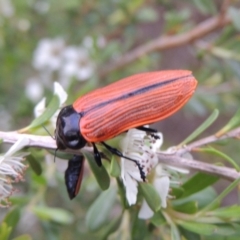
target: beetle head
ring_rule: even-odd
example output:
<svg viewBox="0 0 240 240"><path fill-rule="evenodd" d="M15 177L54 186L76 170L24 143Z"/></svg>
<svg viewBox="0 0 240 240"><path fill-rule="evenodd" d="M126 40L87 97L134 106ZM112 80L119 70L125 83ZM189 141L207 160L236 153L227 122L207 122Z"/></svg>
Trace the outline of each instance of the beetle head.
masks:
<svg viewBox="0 0 240 240"><path fill-rule="evenodd" d="M58 149L62 149L62 150L67 148L74 149L79 149L85 146L86 142L86 141L81 134L80 129L80 125L81 113L76 112L72 106L73 105L69 105L69 106L64 107L60 112L57 119L55 134L56 141Z"/></svg>

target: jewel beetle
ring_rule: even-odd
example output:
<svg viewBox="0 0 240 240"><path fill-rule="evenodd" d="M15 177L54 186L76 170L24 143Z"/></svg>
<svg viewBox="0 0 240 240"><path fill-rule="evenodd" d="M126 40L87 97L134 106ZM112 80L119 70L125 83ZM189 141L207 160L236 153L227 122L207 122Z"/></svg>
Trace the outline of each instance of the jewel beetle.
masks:
<svg viewBox="0 0 240 240"><path fill-rule="evenodd" d="M108 140L132 128L137 128L147 131L151 131L142 126L153 123L168 117L181 108L192 96L197 86L197 81L189 70L166 70L164 71L150 72L137 74L120 80L100 89L97 89L79 98L71 105L62 108L58 116L56 125L55 136L58 150L63 150L67 148L72 149L82 149L88 142L93 145L95 159L98 165L101 166L101 154L99 153L95 143L101 143L112 153L133 161L137 164L137 161L123 156L121 152L105 143L104 141ZM139 168L143 181L145 177L143 172ZM75 175L74 169L72 174Z"/></svg>

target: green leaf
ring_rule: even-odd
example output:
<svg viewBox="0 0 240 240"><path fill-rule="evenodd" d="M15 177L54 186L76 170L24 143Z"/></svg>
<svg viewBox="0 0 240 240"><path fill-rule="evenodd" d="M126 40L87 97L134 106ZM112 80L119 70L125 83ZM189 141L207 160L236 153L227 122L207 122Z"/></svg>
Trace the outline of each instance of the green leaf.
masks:
<svg viewBox="0 0 240 240"><path fill-rule="evenodd" d="M32 240L32 237L31 236L27 234L24 234L22 235L12 239L13 240Z"/></svg>
<svg viewBox="0 0 240 240"><path fill-rule="evenodd" d="M181 227L179 227L179 229L181 233L181 234L184 238L182 239L191 240L201 240L201 236L200 235L187 230Z"/></svg>
<svg viewBox="0 0 240 240"><path fill-rule="evenodd" d="M217 118L219 114L219 110L215 109L213 112L201 125L192 133L182 142L178 145L181 146L182 146L190 142L200 135L203 132L212 124L214 123Z"/></svg>
<svg viewBox="0 0 240 240"><path fill-rule="evenodd" d="M216 181L220 178L215 176L202 173L197 173L181 186L185 190L181 198L184 198L188 196L198 192L209 186L210 186L216 182Z"/></svg>
<svg viewBox="0 0 240 240"><path fill-rule="evenodd" d="M228 236L234 234L235 231L233 227L234 226L221 224L220 225L216 225L203 223L193 222L182 221L178 221L178 224L182 226L184 228L190 231L197 233L201 235L213 235Z"/></svg>
<svg viewBox="0 0 240 240"><path fill-rule="evenodd" d="M183 221L178 221L178 224L182 227L192 232L202 235L209 235L214 234L217 228L217 226L209 224L193 222Z"/></svg>
<svg viewBox="0 0 240 240"><path fill-rule="evenodd" d="M122 219L122 213L118 218L112 219L111 220L109 224L106 224L108 225L104 227L103 232L101 232L101 238L99 238L104 240L109 238L107 237L112 233L118 230L120 224Z"/></svg>
<svg viewBox="0 0 240 240"><path fill-rule="evenodd" d="M228 10L228 15L232 21L232 22L234 26L237 30L240 30L240 10L236 8L232 7L229 7Z"/></svg>
<svg viewBox="0 0 240 240"><path fill-rule="evenodd" d="M211 187L208 187L204 189L203 190L189 196L185 198L181 198L176 200L172 200L172 204L174 208L179 205L187 204L187 203L192 201L194 202L196 201L198 205L199 210L200 209L206 206L217 197L217 194L215 190Z"/></svg>
<svg viewBox="0 0 240 240"><path fill-rule="evenodd" d="M31 154L27 156L27 160L29 164L32 169L36 174L37 175L41 175L42 171L42 169L41 165L33 155L34 154Z"/></svg>
<svg viewBox="0 0 240 240"><path fill-rule="evenodd" d="M179 231L177 227L174 223L170 223L171 231L171 240L181 240L181 236Z"/></svg>
<svg viewBox="0 0 240 240"><path fill-rule="evenodd" d="M20 219L20 212L19 208L14 208L6 214L3 221L10 227L13 229L15 228L18 223Z"/></svg>
<svg viewBox="0 0 240 240"><path fill-rule="evenodd" d="M72 154L65 152L53 150L47 150L48 152L54 156L55 156L64 160L68 160L67 161L74 156L72 155L74 154Z"/></svg>
<svg viewBox="0 0 240 240"><path fill-rule="evenodd" d="M89 230L92 231L96 231L106 224L105 223L108 219L109 213L110 213L116 198L117 189L113 187L101 193L91 206L88 211L86 217L86 224Z"/></svg>
<svg viewBox="0 0 240 240"><path fill-rule="evenodd" d="M233 165L234 168L238 171L240 171L240 168L234 160L227 155L216 149L212 147L205 147L207 148L202 148L198 149L198 151L203 152L204 152L216 155L217 156L219 156L226 160L228 160L226 161Z"/></svg>
<svg viewBox="0 0 240 240"><path fill-rule="evenodd" d="M212 209L213 209L213 207L220 203L224 197L230 193L235 187L237 187L240 181L240 178L237 179L233 182L225 189L223 189L225 190L216 197L218 198L216 198L204 208L201 211L201 213L204 213Z"/></svg>
<svg viewBox="0 0 240 240"><path fill-rule="evenodd" d="M151 223L158 227L159 226L164 225L162 224L166 224L166 221L161 211L157 211L159 212L154 213L153 217L150 219Z"/></svg>
<svg viewBox="0 0 240 240"><path fill-rule="evenodd" d="M114 177L119 177L121 173L121 170L117 160L116 159L114 155L113 155L111 160L110 171L110 175Z"/></svg>
<svg viewBox="0 0 240 240"><path fill-rule="evenodd" d="M226 133L227 132L239 126L240 124L240 108L239 108L232 118L229 121L221 130L216 133L216 136L219 137Z"/></svg>
<svg viewBox="0 0 240 240"><path fill-rule="evenodd" d="M9 226L4 222L2 222L0 226L0 239L3 240L8 240L10 235L12 231L12 228Z"/></svg>
<svg viewBox="0 0 240 240"><path fill-rule="evenodd" d="M55 112L59 109L60 101L59 97L56 95L54 95L51 100L49 104L46 108L44 112L37 118L32 121L30 125L23 129L18 132L25 132L29 130L43 125L53 116Z"/></svg>
<svg viewBox="0 0 240 240"><path fill-rule="evenodd" d="M152 210L153 212L157 212L161 207L161 200L159 195L155 188L150 184L149 183L141 182L139 185L141 192L143 195L149 206Z"/></svg>
<svg viewBox="0 0 240 240"><path fill-rule="evenodd" d="M184 191L184 189L180 187L174 188L176 187L171 187L171 195L175 197L175 199L179 198L183 195Z"/></svg>
<svg viewBox="0 0 240 240"><path fill-rule="evenodd" d="M94 160L93 154L85 150L81 150L81 151L86 159L87 159L90 167L101 189L104 190L108 189L110 184L110 179L108 173L105 168L104 166L99 167L96 163L95 158Z"/></svg>
<svg viewBox="0 0 240 240"><path fill-rule="evenodd" d="M175 206L174 209L175 210L179 212L185 213L192 214L196 213L198 210L198 206L197 201L190 201L185 203L184 203L180 205Z"/></svg>
<svg viewBox="0 0 240 240"><path fill-rule="evenodd" d="M137 20L141 22L146 22L144 23L148 22L151 23L149 22L154 22L158 20L159 16L157 11L156 10L156 9L145 6L147 7L139 9L139 11L137 11L136 16Z"/></svg>
<svg viewBox="0 0 240 240"><path fill-rule="evenodd" d="M216 7L213 1L205 0L193 0L194 3L201 12L205 14L213 14L217 12Z"/></svg>
<svg viewBox="0 0 240 240"><path fill-rule="evenodd" d="M229 220L227 221L233 221L233 219L238 219L239 221L240 217L240 206L236 205L234 206L226 207L213 210L215 211L209 212L208 211L208 216L212 216L216 217L225 218Z"/></svg>
<svg viewBox="0 0 240 240"><path fill-rule="evenodd" d="M64 210L60 208L52 208L41 206L35 206L32 208L33 213L35 213L40 219L45 220L53 221L62 224L66 224L68 225L74 222L73 214L68 211Z"/></svg>

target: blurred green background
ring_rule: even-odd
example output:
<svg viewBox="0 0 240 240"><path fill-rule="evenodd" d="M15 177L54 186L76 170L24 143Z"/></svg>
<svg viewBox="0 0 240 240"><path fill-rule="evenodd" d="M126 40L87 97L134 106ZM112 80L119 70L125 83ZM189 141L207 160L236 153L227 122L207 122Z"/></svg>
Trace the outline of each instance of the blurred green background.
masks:
<svg viewBox="0 0 240 240"><path fill-rule="evenodd" d="M0 0L0 130L5 131L19 129L29 124L33 118L33 108L46 95L48 100L52 97L53 82L57 81L61 83L69 94L68 103L72 102L81 95L91 90L135 73L168 69L187 69L192 71L199 83L198 88L194 96L184 109L154 126L164 134L165 147L174 146L186 137L216 108L220 110L220 116L216 123L204 133L205 136L212 134L227 122L239 107L240 99L240 20L239 1L228 1L188 0L184 1L164 0L116 0L104 1L82 0ZM46 155L45 150L32 150L44 169L42 176L37 176L29 169L24 183L19 185L20 190L19 197L14 200L21 206L17 214L20 220L13 232L12 236L27 233L34 239L91 239L98 239L97 235L89 232L85 224L85 217L90 205L101 191L94 181L92 176L86 168L83 186L78 197L72 201L68 199L63 178L66 162L58 160L56 165L51 155ZM232 21L225 25L194 41L172 48L147 52L130 63L123 63L121 67L114 67L117 61L137 48L143 48L153 40L165 35L170 36L186 33L202 22L218 15L223 6L225 2L227 14ZM62 223L49 217L40 216L36 217L30 209L37 203L41 205L68 210L71 214ZM235 159L239 159L239 148L233 140L228 146L222 146L222 150L228 153ZM109 217L118 215L121 210L120 203L116 203ZM0 212L1 219L11 209L5 209ZM204 161L214 161L213 157L205 156ZM226 203L237 201L235 194ZM48 129L53 133L55 129Z"/></svg>

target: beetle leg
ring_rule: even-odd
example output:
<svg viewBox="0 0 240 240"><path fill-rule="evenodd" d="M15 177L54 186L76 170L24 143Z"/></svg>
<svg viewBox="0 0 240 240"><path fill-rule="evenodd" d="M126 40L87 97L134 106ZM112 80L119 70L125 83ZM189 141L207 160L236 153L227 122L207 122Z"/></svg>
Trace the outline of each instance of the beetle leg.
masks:
<svg viewBox="0 0 240 240"><path fill-rule="evenodd" d="M138 161L127 157L122 154L118 149L112 147L104 142L100 142L105 146L105 148L108 150L113 154L126 159L134 162L137 166L139 170L141 178L145 183L146 177L142 167L140 165Z"/></svg>
<svg viewBox="0 0 240 240"><path fill-rule="evenodd" d="M155 139L157 139L155 140L159 139L159 136L155 134L155 133L159 132L155 129L149 128L142 126L138 127L136 129L150 133L152 133L150 135Z"/></svg>
<svg viewBox="0 0 240 240"><path fill-rule="evenodd" d="M159 132L155 129L142 126L138 126L140 127L136 127L136 129L147 132L152 133L154 133Z"/></svg>
<svg viewBox="0 0 240 240"><path fill-rule="evenodd" d="M96 162L99 167L101 167L102 166L101 155L96 146L95 143L92 143L94 152L94 157Z"/></svg>

